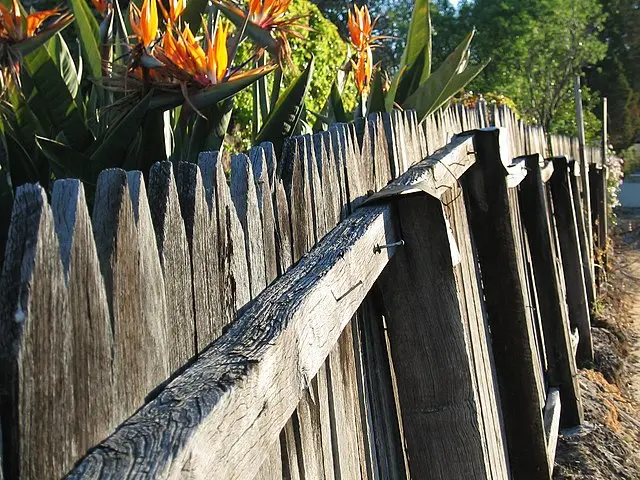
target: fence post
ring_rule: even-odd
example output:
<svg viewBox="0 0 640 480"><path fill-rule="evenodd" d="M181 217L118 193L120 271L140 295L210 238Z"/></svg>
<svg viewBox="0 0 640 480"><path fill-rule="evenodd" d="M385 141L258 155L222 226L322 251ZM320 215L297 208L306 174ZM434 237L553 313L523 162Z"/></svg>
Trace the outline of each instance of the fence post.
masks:
<svg viewBox="0 0 640 480"><path fill-rule="evenodd" d="M552 242L550 221L546 201L538 154L525 156L528 174L522 182L519 199L521 211L530 247L545 341L548 354L548 382L550 387L558 386L560 392L562 404L561 423L563 427L575 426L582 422L583 415L572 348L564 297L561 292L561 285L556 262L556 253Z"/></svg>
<svg viewBox="0 0 640 480"><path fill-rule="evenodd" d="M579 339L576 358L577 363L581 365L593 361L593 346L588 301L582 262L576 217L573 202L573 194L568 175L569 170L566 156L553 157L554 172L549 182L558 234L559 243L564 275L570 324L579 330Z"/></svg>
<svg viewBox="0 0 640 480"><path fill-rule="evenodd" d="M589 176L591 199L592 222L595 233L596 240L597 254L594 259L602 269L606 267L607 228L607 208L606 204L607 180L606 165L599 169L595 164L591 164L589 172ZM595 275L598 285L602 277L602 270L599 270Z"/></svg>
<svg viewBox="0 0 640 480"><path fill-rule="evenodd" d="M481 412L479 399L473 381L473 360L469 355L463 317L460 308L450 249L448 231L441 202L430 196L405 196L397 202L398 217L402 227L404 244L398 251L379 279L382 290L386 313L391 354L395 372L409 467L410 478L465 479L490 479L492 455L488 452L480 417L491 412Z"/></svg>
<svg viewBox="0 0 640 480"><path fill-rule="evenodd" d="M585 280L585 284L589 308L591 310L595 297L595 283L592 276L591 264L592 260L589 254L587 234L585 223L585 218L583 212L583 207L580 197L580 187L578 178L580 174L580 169L576 160L572 160L568 162L569 168L569 178L571 185L572 194L577 223L578 235L582 260L583 275Z"/></svg>
<svg viewBox="0 0 640 480"><path fill-rule="evenodd" d="M549 462L542 412L545 406L541 404L537 385L534 359L536 346L531 312L528 306L527 283L519 238L513 228L506 183L506 170L500 158L499 130L475 131L474 142L477 163L469 169L461 180L468 204L470 224L480 262L485 300L499 386L511 469L514 479L538 479L548 477L553 464Z"/></svg>

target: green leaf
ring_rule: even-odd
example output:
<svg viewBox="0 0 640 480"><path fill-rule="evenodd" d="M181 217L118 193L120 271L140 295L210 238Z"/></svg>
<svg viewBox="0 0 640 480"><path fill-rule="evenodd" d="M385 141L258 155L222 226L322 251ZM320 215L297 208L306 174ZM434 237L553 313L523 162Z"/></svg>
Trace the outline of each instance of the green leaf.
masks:
<svg viewBox="0 0 640 480"><path fill-rule="evenodd" d="M61 34L58 34L50 40L47 45L47 49L52 59L56 64L60 70L60 74L64 81L72 97L76 98L80 83L80 79L75 64L68 47Z"/></svg>
<svg viewBox="0 0 640 480"><path fill-rule="evenodd" d="M267 141L271 141L274 145L276 152L280 152L285 138L292 135L304 110L304 101L313 75L314 61L313 56L306 69L289 86L281 96L262 128L255 140L256 144Z"/></svg>
<svg viewBox="0 0 640 480"><path fill-rule="evenodd" d="M164 127L165 129L164 118L164 112L156 110L147 112L142 123L142 131L141 140L138 151L136 169L140 170L143 172L148 172L154 163L167 160L167 154L165 144Z"/></svg>
<svg viewBox="0 0 640 480"><path fill-rule="evenodd" d="M75 21L75 28L80 41L82 53L90 74L95 79L99 79L102 75L102 60L99 45L99 28L96 20L86 0L69 0L69 6L74 15Z"/></svg>
<svg viewBox="0 0 640 480"><path fill-rule="evenodd" d="M406 68L399 80L395 93L395 102L401 104L415 92L419 87L421 83L421 79L427 56L427 50L425 46L420 55L415 60L410 67Z"/></svg>
<svg viewBox="0 0 640 480"><path fill-rule="evenodd" d="M67 178L71 177L80 179L84 182L91 184L95 184L95 179L91 174L91 161L89 157L61 142L44 137L37 136L36 141L39 147L49 161L52 170L57 178Z"/></svg>
<svg viewBox="0 0 640 480"><path fill-rule="evenodd" d="M204 109L217 103L233 96L260 78L271 72L276 67L264 69L265 70L222 83L210 86L194 94L189 99L191 104L198 109ZM163 92L155 95L149 105L149 109L159 109L166 110L174 108L183 104L185 100L182 93Z"/></svg>
<svg viewBox="0 0 640 480"><path fill-rule="evenodd" d="M385 111L385 93L383 87L383 73L381 69L378 69L374 75L372 80L371 87L368 99L367 112L368 114Z"/></svg>
<svg viewBox="0 0 640 480"><path fill-rule="evenodd" d="M273 110L280 96L282 81L283 73L282 68L278 68L275 72L273 82L271 94L270 99L269 111Z"/></svg>
<svg viewBox="0 0 640 480"><path fill-rule="evenodd" d="M423 82L429 77L431 72L432 34L430 12L430 0L416 0L414 6L405 49L401 58L400 68L406 67L411 67L419 57L424 56L423 61L424 61L422 70L419 74Z"/></svg>
<svg viewBox="0 0 640 480"><path fill-rule="evenodd" d="M401 104L404 109L415 109L420 122L429 114L436 110L438 106L443 104L451 95L447 96L448 86L456 76L460 74L460 70L464 68L464 63L468 61L470 43L475 32L471 31L465 38L430 77L413 93Z"/></svg>
<svg viewBox="0 0 640 480"><path fill-rule="evenodd" d="M29 76L35 90L29 98L30 104L36 102L40 108L44 109L52 127L56 129L53 136L57 136L58 132L62 131L70 146L81 151L88 146L93 138L84 121L83 108L72 96L62 76L58 67L49 54L46 48L41 48L24 58L24 70Z"/></svg>
<svg viewBox="0 0 640 480"><path fill-rule="evenodd" d="M202 113L207 117L205 118L198 116L193 123L193 127L188 137L188 147L186 150L186 155L182 160L192 163L197 163L199 152L206 151L218 151L221 147L230 122L233 110L233 99L228 99Z"/></svg>
<svg viewBox="0 0 640 480"><path fill-rule="evenodd" d="M189 25L192 31L195 35L202 24L201 17L205 14L208 4L208 0L189 0L186 5L181 17L184 22Z"/></svg>
<svg viewBox="0 0 640 480"><path fill-rule="evenodd" d="M392 80L391 85L387 94L385 98L385 107L387 112L391 112L394 107L394 103L396 103L396 93L400 82L403 76L406 71L406 65L397 71Z"/></svg>
<svg viewBox="0 0 640 480"><path fill-rule="evenodd" d="M53 28L47 29L36 35L13 45L13 48L19 52L22 56L26 56L39 48L69 25L74 20L71 18L67 21L61 21Z"/></svg>
<svg viewBox="0 0 640 480"><path fill-rule="evenodd" d="M153 91L150 91L140 102L130 109L121 117L119 121L110 127L103 136L96 140L97 147L91 155L92 171L96 176L102 169L119 166L124 162L127 150L137 135L141 124L149 108L149 104L153 95ZM161 131L160 139L164 138ZM158 137L154 140L158 142Z"/></svg>
<svg viewBox="0 0 640 480"><path fill-rule="evenodd" d="M428 115L437 110L446 104L458 91L462 89L474 79L486 66L490 61L490 59L481 64L469 66L461 73L456 75L449 84L439 99L437 104L426 114Z"/></svg>

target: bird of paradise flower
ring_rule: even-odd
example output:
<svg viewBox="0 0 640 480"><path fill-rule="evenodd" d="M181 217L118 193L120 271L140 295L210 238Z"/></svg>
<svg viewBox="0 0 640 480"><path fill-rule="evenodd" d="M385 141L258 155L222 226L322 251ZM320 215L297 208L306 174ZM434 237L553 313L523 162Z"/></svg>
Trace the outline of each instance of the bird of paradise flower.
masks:
<svg viewBox="0 0 640 480"><path fill-rule="evenodd" d="M22 58L35 50L67 26L73 21L73 16L61 8L32 12L27 14L18 0L13 0L11 9L0 3L0 67L2 71L2 79L4 86L12 78L19 84L19 72L20 62Z"/></svg>

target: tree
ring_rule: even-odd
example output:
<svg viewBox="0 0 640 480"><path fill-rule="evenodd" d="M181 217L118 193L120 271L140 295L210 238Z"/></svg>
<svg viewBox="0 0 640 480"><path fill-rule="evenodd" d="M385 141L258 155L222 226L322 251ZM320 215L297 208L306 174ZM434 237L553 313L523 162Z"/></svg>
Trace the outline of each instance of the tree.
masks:
<svg viewBox="0 0 640 480"><path fill-rule="evenodd" d="M608 18L600 37L607 45L607 56L594 67L589 69L587 73L588 85L609 99L609 138L615 149L620 150L629 146L640 129L640 10L637 0L610 0L602 3Z"/></svg>

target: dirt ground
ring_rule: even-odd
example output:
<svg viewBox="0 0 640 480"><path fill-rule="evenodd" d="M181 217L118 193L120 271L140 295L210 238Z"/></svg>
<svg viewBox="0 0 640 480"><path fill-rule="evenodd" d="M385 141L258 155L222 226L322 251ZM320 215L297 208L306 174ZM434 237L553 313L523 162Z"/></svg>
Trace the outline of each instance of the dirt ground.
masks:
<svg viewBox="0 0 640 480"><path fill-rule="evenodd" d="M579 374L586 423L578 428L562 431L558 443L554 479L640 479L640 210L620 211L613 241L613 255L609 255L609 270L606 275L595 310L596 318L593 323L594 365L589 369L582 369Z"/></svg>

